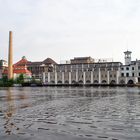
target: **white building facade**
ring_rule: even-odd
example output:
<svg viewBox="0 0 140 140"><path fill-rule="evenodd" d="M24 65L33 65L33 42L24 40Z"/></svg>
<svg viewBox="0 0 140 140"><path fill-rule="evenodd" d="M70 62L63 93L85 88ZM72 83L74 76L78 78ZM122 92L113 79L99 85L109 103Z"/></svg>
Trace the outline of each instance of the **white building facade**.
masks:
<svg viewBox="0 0 140 140"><path fill-rule="evenodd" d="M131 60L131 53L130 51L126 51L125 53L124 51L125 57L125 65L122 65L120 69L121 70L120 78L122 85L123 83L126 84L136 84L140 82L140 60L132 61Z"/></svg>
<svg viewBox="0 0 140 140"><path fill-rule="evenodd" d="M55 64L52 72L48 72L43 74L43 80L45 84L52 85L66 85L64 84L70 85L74 84L91 85L118 85L135 84L140 83L140 60L132 61L131 60L131 53L130 51L126 51L125 53L124 51L125 57L125 65L124 65L120 62L111 62L93 63L89 63L63 64Z"/></svg>
<svg viewBox="0 0 140 140"><path fill-rule="evenodd" d="M99 63L81 64L58 64L54 66L54 71L52 72L48 72L47 75L45 74L44 73L45 79L44 81L48 84L56 84L54 85L61 84L81 84L85 85L90 84L101 84L105 85L110 84L119 84L120 70L120 66L123 65L119 62L110 62L106 63Z"/></svg>

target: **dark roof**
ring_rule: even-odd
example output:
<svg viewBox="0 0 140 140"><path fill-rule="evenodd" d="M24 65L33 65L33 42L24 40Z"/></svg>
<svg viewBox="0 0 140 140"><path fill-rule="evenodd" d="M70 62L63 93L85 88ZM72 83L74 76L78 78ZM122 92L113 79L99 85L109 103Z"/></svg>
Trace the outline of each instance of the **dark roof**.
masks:
<svg viewBox="0 0 140 140"><path fill-rule="evenodd" d="M55 61L50 58L45 59L44 61L32 62L31 61L26 64L28 65L38 65L47 64L45 65L52 64L57 64Z"/></svg>
<svg viewBox="0 0 140 140"><path fill-rule="evenodd" d="M42 63L47 64L57 64L55 61L50 58L45 59Z"/></svg>
<svg viewBox="0 0 140 140"><path fill-rule="evenodd" d="M27 65L42 65L42 62L28 62Z"/></svg>
<svg viewBox="0 0 140 140"><path fill-rule="evenodd" d="M61 65L79 65L77 64L82 65L80 64L89 65L93 65L91 64L97 65L110 64L121 64L122 66L122 63L120 62L104 62L100 63L97 62L93 63L82 63L70 64L56 64L60 66Z"/></svg>
<svg viewBox="0 0 140 140"><path fill-rule="evenodd" d="M126 50L128 51L123 52L126 53L131 53L133 52Z"/></svg>
<svg viewBox="0 0 140 140"><path fill-rule="evenodd" d="M93 58L89 56L90 57L73 57L75 58L70 60L82 60L85 59L83 60L88 59L93 59Z"/></svg>

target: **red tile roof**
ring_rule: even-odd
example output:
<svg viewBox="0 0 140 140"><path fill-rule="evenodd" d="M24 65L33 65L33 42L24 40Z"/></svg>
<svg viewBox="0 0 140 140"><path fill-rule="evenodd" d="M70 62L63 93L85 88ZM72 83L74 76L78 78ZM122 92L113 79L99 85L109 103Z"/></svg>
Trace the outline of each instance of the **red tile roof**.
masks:
<svg viewBox="0 0 140 140"><path fill-rule="evenodd" d="M28 69L27 71L27 66L26 65L28 62L26 58L24 56L22 59L13 65L13 73L18 74L26 74L31 75L31 73ZM8 74L8 69L5 69L3 72L3 74Z"/></svg>
<svg viewBox="0 0 140 140"><path fill-rule="evenodd" d="M27 59L23 58L22 59L13 65L14 66L25 66L29 61Z"/></svg>
<svg viewBox="0 0 140 140"><path fill-rule="evenodd" d="M29 70L25 69L15 69L14 68L13 73L20 74L31 74L31 72Z"/></svg>

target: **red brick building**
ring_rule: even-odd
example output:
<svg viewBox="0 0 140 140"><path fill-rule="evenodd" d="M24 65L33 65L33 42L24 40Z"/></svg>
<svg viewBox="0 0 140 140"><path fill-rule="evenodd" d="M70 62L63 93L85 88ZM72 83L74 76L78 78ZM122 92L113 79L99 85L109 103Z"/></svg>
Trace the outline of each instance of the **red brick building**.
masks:
<svg viewBox="0 0 140 140"><path fill-rule="evenodd" d="M18 77L19 77L20 74L24 74L22 75L26 78L31 78L32 77L32 73L27 69L27 65L28 61L25 57L22 57L22 59L13 65L13 71L14 79ZM8 74L8 68L4 70L3 74L6 75Z"/></svg>

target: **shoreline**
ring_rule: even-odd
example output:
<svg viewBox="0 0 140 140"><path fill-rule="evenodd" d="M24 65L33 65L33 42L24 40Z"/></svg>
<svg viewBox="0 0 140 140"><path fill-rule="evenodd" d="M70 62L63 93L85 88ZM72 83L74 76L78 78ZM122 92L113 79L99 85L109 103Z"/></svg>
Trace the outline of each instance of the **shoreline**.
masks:
<svg viewBox="0 0 140 140"><path fill-rule="evenodd" d="M30 84L25 84L21 85L24 87L28 86L33 87L48 87L46 86L51 87L58 87L56 86L61 87L140 87L140 84L80 84L76 83L78 84L32 84L34 85Z"/></svg>
<svg viewBox="0 0 140 140"><path fill-rule="evenodd" d="M24 83L22 84L14 84L11 86L4 86L6 85L0 86L1 87L140 87L140 84L78 84L80 83L72 84L40 84L42 83L38 84Z"/></svg>

